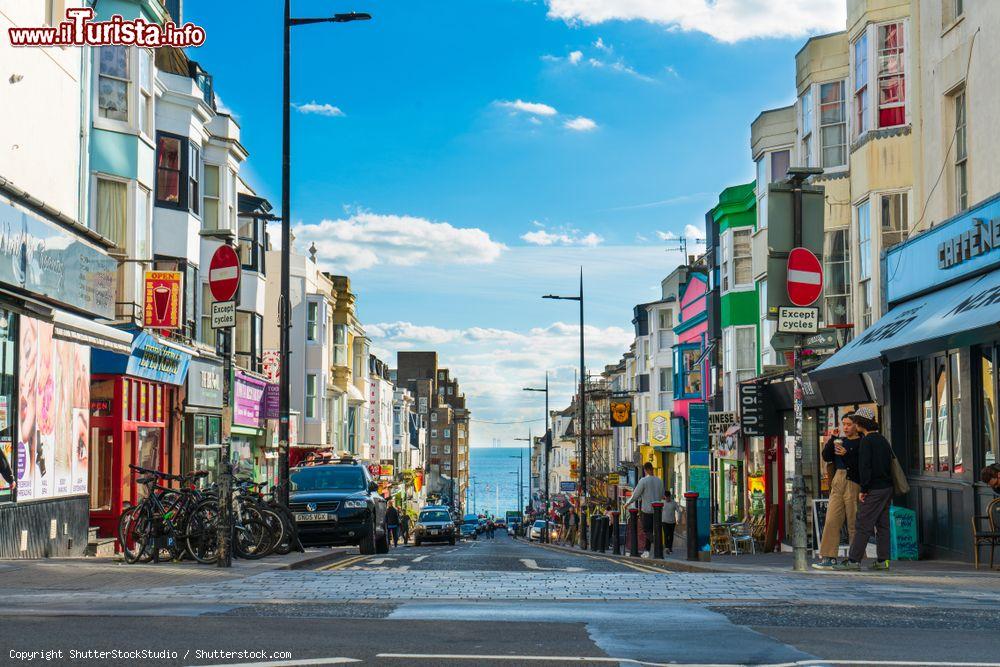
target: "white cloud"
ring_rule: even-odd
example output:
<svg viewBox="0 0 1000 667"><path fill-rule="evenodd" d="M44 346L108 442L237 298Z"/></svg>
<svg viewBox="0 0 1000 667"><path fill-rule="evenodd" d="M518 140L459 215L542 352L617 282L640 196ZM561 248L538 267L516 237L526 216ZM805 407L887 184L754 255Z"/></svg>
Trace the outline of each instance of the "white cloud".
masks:
<svg viewBox="0 0 1000 667"><path fill-rule="evenodd" d="M597 129L597 123L591 119L581 116L564 121L563 126L571 130L581 132L587 132Z"/></svg>
<svg viewBox="0 0 1000 667"><path fill-rule="evenodd" d="M567 58L570 63L574 65L578 64L583 58L583 53L579 50L575 51L571 51Z"/></svg>
<svg viewBox="0 0 1000 667"><path fill-rule="evenodd" d="M323 265L349 271L368 269L381 264L409 266L431 262L438 264L473 264L490 263L496 260L507 247L495 241L486 232L477 228L457 228L446 222L436 222L413 216L372 213L368 211L356 211L347 218L332 220L326 219L317 224L297 224L293 229L299 251L315 243L319 260Z"/></svg>
<svg viewBox="0 0 1000 667"><path fill-rule="evenodd" d="M552 232L540 229L522 234L521 239L532 245L541 246L572 246L595 247L603 243L604 239L593 231L582 236L580 230L563 228ZM536 221L535 225L544 226Z"/></svg>
<svg viewBox="0 0 1000 667"><path fill-rule="evenodd" d="M669 231L668 232L656 231L656 234L659 239L664 241L675 240L679 237L673 232Z"/></svg>
<svg viewBox="0 0 1000 667"><path fill-rule="evenodd" d="M678 71L671 65L667 65L664 69L665 73L666 73L672 77L679 79L680 75Z"/></svg>
<svg viewBox="0 0 1000 667"><path fill-rule="evenodd" d="M292 106L301 113L318 115L328 117L339 117L345 115L343 111L338 107L328 104L321 104L314 101L304 104L293 104Z"/></svg>
<svg viewBox="0 0 1000 667"><path fill-rule="evenodd" d="M686 238L691 239L705 239L705 232L703 227L699 227L692 224L687 224L684 228L683 233Z"/></svg>
<svg viewBox="0 0 1000 667"><path fill-rule="evenodd" d="M599 50L604 51L609 53L612 51L612 47L608 45L604 42L602 37L598 37L598 39L592 45Z"/></svg>
<svg viewBox="0 0 1000 667"><path fill-rule="evenodd" d="M499 101L495 103L499 106L511 109L515 111L540 116L554 116L558 114L557 110L553 107L544 103L528 102L518 99L514 101Z"/></svg>
<svg viewBox="0 0 1000 667"><path fill-rule="evenodd" d="M798 37L808 34L844 30L846 23L846 5L844 0L814 0L807 2L800 0L546 0L551 18L587 24L598 24L615 20L637 20L660 24L675 30L702 32L722 42L733 42L753 38L782 37Z"/></svg>

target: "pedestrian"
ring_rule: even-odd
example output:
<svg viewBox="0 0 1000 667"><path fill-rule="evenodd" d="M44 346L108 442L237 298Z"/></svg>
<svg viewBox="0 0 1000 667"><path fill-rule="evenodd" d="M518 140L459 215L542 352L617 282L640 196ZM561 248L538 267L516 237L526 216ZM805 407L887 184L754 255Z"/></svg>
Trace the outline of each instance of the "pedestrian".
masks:
<svg viewBox="0 0 1000 667"><path fill-rule="evenodd" d="M851 542L848 559L835 565L834 570L860 571L870 537L874 534L876 538L876 560L871 566L872 570L885 571L889 569L890 540L889 514L894 491L892 465L894 456L889 441L879 433L874 413L870 408L864 407L852 413L851 418L862 437L859 445L858 460L860 493L854 536Z"/></svg>
<svg viewBox="0 0 1000 667"><path fill-rule="evenodd" d="M570 546L575 544L579 523L579 516L577 513L575 508L571 508L568 517L568 529L565 535L565 543Z"/></svg>
<svg viewBox="0 0 1000 667"><path fill-rule="evenodd" d="M390 500L387 507L385 517L388 532L388 536L393 542L394 547L398 546L399 538L400 515L392 500Z"/></svg>
<svg viewBox="0 0 1000 667"><path fill-rule="evenodd" d="M410 534L410 518L407 511L404 507L400 514L400 526L403 544L408 543Z"/></svg>
<svg viewBox="0 0 1000 667"><path fill-rule="evenodd" d="M625 507L638 503L641 517L642 530L646 538L645 548L642 554L642 558L648 558L653 536L654 513L653 502L659 502L664 496L664 486L662 480L654 474L654 469L651 462L646 462L643 466L644 476L637 484L630 498L625 502Z"/></svg>
<svg viewBox="0 0 1000 667"><path fill-rule="evenodd" d="M992 464L983 468L981 475L981 481L989 486L994 492L996 494L1000 495L1000 464Z"/></svg>
<svg viewBox="0 0 1000 667"><path fill-rule="evenodd" d="M861 440L851 414L844 416L841 421L841 433L836 434L828 440L822 451L822 458L828 465L828 473L830 492L825 523L819 549L820 560L811 566L816 569L832 569L837 562L842 528L846 521L848 529L848 543L852 541L854 536L860 489L860 482L858 466L858 453Z"/></svg>
<svg viewBox="0 0 1000 667"><path fill-rule="evenodd" d="M671 554L672 550L675 531L679 507L670 491L666 491L664 495L664 501L662 511L663 543L664 547L666 553Z"/></svg>

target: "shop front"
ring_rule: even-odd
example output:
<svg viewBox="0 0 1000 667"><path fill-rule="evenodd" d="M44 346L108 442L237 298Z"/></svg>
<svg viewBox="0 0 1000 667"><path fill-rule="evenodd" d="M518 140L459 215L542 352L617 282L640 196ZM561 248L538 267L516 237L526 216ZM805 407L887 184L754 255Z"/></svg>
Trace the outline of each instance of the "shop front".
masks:
<svg viewBox="0 0 1000 667"><path fill-rule="evenodd" d="M994 493L978 481L982 468L998 460L997 366L1000 358L1000 194L886 252L882 268L888 307L884 316L818 369L824 376L859 376L874 387L886 386L882 425L906 470L912 490L898 501L916 512L921 556L972 560L971 517L984 512Z"/></svg>
<svg viewBox="0 0 1000 667"><path fill-rule="evenodd" d="M101 537L116 537L119 518L124 508L140 499L145 489L135 483L136 476L129 466L133 465L178 474L182 471L178 432L180 424L171 418L177 399L178 389L184 384L191 359L189 352L175 343L168 342L146 331L137 333L128 356L95 349L92 355L92 372L90 388L90 426L93 445L90 475L90 507L91 525L96 526Z"/></svg>
<svg viewBox="0 0 1000 667"><path fill-rule="evenodd" d="M272 445L274 428L269 433L269 421L278 419L277 385L270 384L263 378L238 369L233 376L233 410L231 434L231 460L238 474L252 476L254 480L274 484L277 480L277 453Z"/></svg>
<svg viewBox="0 0 1000 667"><path fill-rule="evenodd" d="M47 213L0 190L0 455L3 473L0 477L0 558L35 558L53 556L83 556L87 547L89 518L87 497L92 467L90 408L91 348L128 351L132 336L92 320L114 318L114 282L117 265L102 249L48 217Z"/></svg>
<svg viewBox="0 0 1000 667"><path fill-rule="evenodd" d="M185 387L185 430L183 460L182 468L186 470L206 470L210 475L202 481L206 485L217 481L223 456L222 444L223 368L221 360L209 358L191 360Z"/></svg>

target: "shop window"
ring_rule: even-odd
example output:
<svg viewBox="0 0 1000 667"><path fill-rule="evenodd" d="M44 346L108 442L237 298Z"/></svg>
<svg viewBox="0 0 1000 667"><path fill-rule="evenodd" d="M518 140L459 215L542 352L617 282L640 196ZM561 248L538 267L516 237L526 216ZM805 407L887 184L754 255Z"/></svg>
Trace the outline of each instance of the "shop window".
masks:
<svg viewBox="0 0 1000 667"><path fill-rule="evenodd" d="M826 325L851 323L851 275L849 233L849 228L827 230L825 237L824 259L825 267L825 285L824 289L825 321Z"/></svg>
<svg viewBox="0 0 1000 667"><path fill-rule="evenodd" d="M978 357L979 375L976 385L981 395L979 402L979 426L978 431L980 440L979 449L982 457L978 462L978 469L997 463L1000 458L1000 441L998 437L997 375L996 370L995 347L983 347L978 350L974 358Z"/></svg>
<svg viewBox="0 0 1000 667"><path fill-rule="evenodd" d="M17 316L9 311L0 310L0 406L2 410L0 425L0 464L5 474L0 476L0 503L15 499L12 484L17 475L17 460L14 439L15 432L14 421L18 413L15 402L18 397L16 384L15 362L18 353L17 340ZM10 479L6 479L6 475L10 475Z"/></svg>
<svg viewBox="0 0 1000 667"><path fill-rule="evenodd" d="M209 476L198 481L202 488L218 480L220 463L222 459L221 420L220 416L206 415L194 415L192 426L194 453L194 469L209 471Z"/></svg>
<svg viewBox="0 0 1000 667"><path fill-rule="evenodd" d="M155 202L157 206L178 209L187 209L187 191L188 152L187 148L188 140L184 137L163 132L157 132L156 175L156 195Z"/></svg>
<svg viewBox="0 0 1000 667"><path fill-rule="evenodd" d="M945 475L960 474L964 472L963 456L961 450L961 370L958 352L923 359L910 365L915 373L914 386L917 391L916 415L919 423L921 457L916 457L912 463L925 474Z"/></svg>

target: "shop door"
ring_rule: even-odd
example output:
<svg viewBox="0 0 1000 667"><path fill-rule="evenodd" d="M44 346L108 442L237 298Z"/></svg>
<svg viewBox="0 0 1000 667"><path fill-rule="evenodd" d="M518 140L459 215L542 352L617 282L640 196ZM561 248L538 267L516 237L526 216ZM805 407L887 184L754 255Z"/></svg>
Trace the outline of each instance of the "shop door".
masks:
<svg viewBox="0 0 1000 667"><path fill-rule="evenodd" d="M151 427L141 427L132 435L137 439L136 465L140 467L155 470L161 470L162 439L163 429ZM145 496L145 487L139 487L138 492L141 496Z"/></svg>
<svg viewBox="0 0 1000 667"><path fill-rule="evenodd" d="M113 462L114 448L114 438L113 431L108 428L92 428L90 439L89 480L90 510L107 511L112 510L114 478L115 478Z"/></svg>

